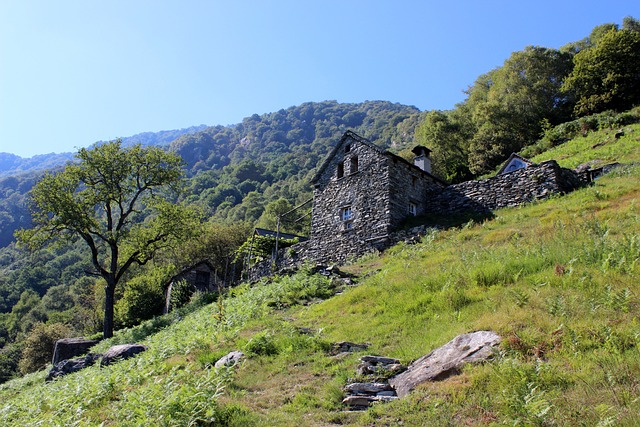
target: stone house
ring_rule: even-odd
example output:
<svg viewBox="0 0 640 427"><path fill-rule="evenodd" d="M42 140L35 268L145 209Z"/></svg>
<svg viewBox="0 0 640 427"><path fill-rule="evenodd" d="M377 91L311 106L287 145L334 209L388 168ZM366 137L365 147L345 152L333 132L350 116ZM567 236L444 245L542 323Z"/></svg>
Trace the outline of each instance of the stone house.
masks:
<svg viewBox="0 0 640 427"><path fill-rule="evenodd" d="M415 147L416 160L415 164L380 148L351 131L347 131L328 156L312 180L314 192L310 241L308 247L310 258L335 262L344 262L349 254L361 254L364 248L381 248L385 246L391 232L398 228L409 215L417 216L426 213L428 201L425 197L426 193L440 191L446 186L445 182L430 173L429 150L424 147Z"/></svg>

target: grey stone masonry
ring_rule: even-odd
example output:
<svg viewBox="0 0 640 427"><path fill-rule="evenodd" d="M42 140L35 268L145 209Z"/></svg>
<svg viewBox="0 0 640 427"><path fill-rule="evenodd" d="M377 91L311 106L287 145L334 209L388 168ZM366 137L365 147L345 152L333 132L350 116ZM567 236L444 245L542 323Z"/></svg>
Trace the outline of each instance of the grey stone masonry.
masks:
<svg viewBox="0 0 640 427"><path fill-rule="evenodd" d="M310 242L307 247L309 257L317 261L343 263L351 256L358 256L370 251L380 250L388 245L389 235L410 213L421 214L426 209L424 197L427 190L436 191L445 187L443 182L400 157L383 150L352 132L347 132L320 168L313 180L314 196Z"/></svg>
<svg viewBox="0 0 640 427"><path fill-rule="evenodd" d="M555 161L551 160L508 173L477 181L469 181L449 186L440 191L431 191L427 193L428 202L426 206L426 212L436 214L450 214L470 212L475 213L489 213L496 209L517 206L530 202L547 198L554 194L564 194L585 184L577 173L572 170L561 168Z"/></svg>

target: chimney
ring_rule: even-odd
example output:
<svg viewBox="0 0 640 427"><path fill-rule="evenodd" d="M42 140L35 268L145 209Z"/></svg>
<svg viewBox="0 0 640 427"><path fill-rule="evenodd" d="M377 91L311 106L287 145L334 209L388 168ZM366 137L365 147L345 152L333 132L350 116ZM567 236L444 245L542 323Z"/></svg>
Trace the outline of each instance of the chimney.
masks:
<svg viewBox="0 0 640 427"><path fill-rule="evenodd" d="M417 146L412 149L412 151L416 156L414 159L414 165L418 167L427 173L431 173L431 161L430 156L431 150L423 146Z"/></svg>

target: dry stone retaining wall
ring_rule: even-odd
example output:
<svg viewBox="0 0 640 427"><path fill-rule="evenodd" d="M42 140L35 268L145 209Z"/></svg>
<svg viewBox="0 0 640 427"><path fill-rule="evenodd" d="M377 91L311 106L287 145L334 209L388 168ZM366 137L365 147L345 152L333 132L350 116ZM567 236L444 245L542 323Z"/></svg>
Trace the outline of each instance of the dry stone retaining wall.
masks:
<svg viewBox="0 0 640 427"><path fill-rule="evenodd" d="M427 196L427 212L437 214L476 213L485 214L500 208L517 206L533 201L547 198L554 194L564 194L587 183L574 171L561 168L555 161L551 160L538 165L534 165L505 174L478 181L469 181L449 186L440 191L430 191Z"/></svg>

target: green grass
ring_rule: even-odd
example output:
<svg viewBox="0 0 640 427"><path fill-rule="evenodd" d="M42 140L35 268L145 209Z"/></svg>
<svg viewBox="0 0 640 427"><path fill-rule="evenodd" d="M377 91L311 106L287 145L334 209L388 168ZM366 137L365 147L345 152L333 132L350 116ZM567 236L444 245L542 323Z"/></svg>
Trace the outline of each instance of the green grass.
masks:
<svg viewBox="0 0 640 427"><path fill-rule="evenodd" d="M139 341L150 347L138 357L101 369L96 366L51 383L44 383L44 371L0 385L0 418L6 426L54 425L103 426L267 425L288 426L353 425L357 426L560 425L578 426L637 425L640 421L640 280L640 167L622 168L597 180L594 185L563 196L521 207L497 211L493 219L430 233L417 245L399 244L380 256L369 255L343 268L359 275L358 284L332 297L337 285L304 269L295 276L236 288L218 303L154 319L100 344L99 351L115 343ZM330 354L331 343L345 340L371 344L367 353L396 357L408 363L464 332L492 328L504 337L497 358L488 364L466 367L459 376L420 387L406 398L359 413L345 412L341 405L343 387L354 375L361 353L337 357ZM636 126L623 137L592 149L588 148L610 135L607 130L574 140L535 160L557 157L565 167L595 159L633 163L640 159ZM211 367L220 356L232 350L243 350L248 358L234 369L217 370Z"/></svg>

